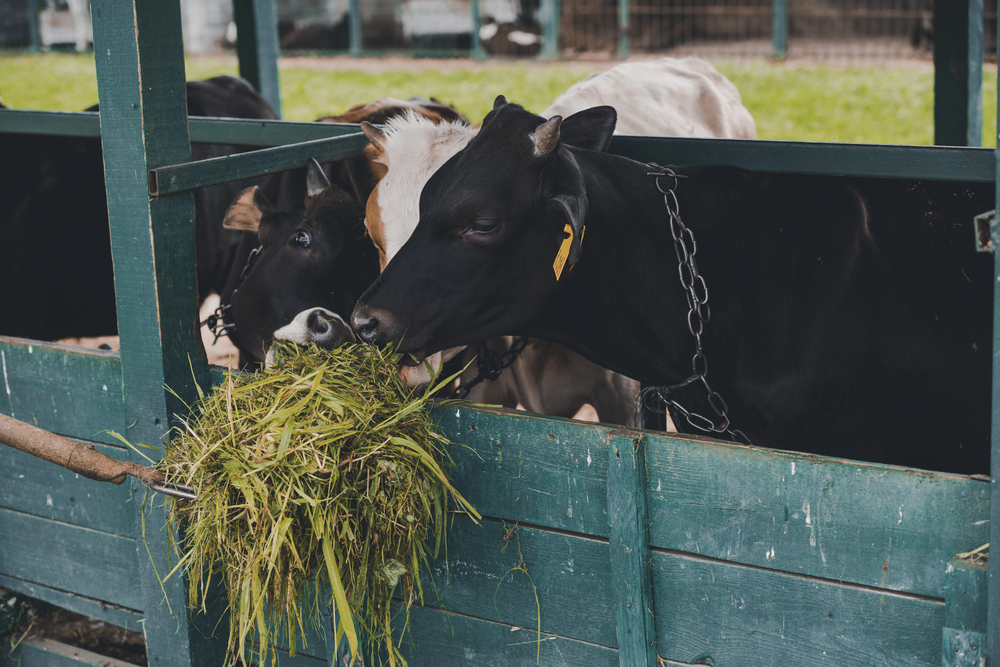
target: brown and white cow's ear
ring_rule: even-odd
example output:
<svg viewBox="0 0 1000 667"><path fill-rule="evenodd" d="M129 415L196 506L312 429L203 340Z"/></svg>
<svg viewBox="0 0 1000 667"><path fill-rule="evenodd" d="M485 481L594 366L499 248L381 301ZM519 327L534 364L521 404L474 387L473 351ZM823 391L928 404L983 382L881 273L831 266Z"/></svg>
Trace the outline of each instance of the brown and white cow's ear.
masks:
<svg viewBox="0 0 1000 667"><path fill-rule="evenodd" d="M360 125L362 131L368 139L372 146L376 148L381 153L384 147L385 137L385 132L379 128L366 121L361 121Z"/></svg>
<svg viewBox="0 0 1000 667"><path fill-rule="evenodd" d="M306 200L322 196L330 190L331 184L323 169L320 165L314 158L310 158L307 168L306 189Z"/></svg>
<svg viewBox="0 0 1000 667"><path fill-rule="evenodd" d="M545 157L555 151L560 142L562 117L557 115L548 120L537 128L530 136L533 143L533 155L537 158Z"/></svg>
<svg viewBox="0 0 1000 667"><path fill-rule="evenodd" d="M561 126L561 141L565 144L576 147L601 152L606 151L613 135L617 120L617 112L612 106L598 106L578 112L564 119Z"/></svg>
<svg viewBox="0 0 1000 667"><path fill-rule="evenodd" d="M257 185L243 190L228 208L224 218L223 224L224 228L252 232L257 232L263 217L276 211Z"/></svg>

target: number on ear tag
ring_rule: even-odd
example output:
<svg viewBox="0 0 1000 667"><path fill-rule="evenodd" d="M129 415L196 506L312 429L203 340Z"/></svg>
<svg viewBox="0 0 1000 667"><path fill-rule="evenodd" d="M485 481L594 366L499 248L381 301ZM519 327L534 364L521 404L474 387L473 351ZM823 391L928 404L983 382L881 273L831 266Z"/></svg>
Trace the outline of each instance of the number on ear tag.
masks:
<svg viewBox="0 0 1000 667"><path fill-rule="evenodd" d="M563 231L569 234L563 241L557 253L553 266L557 282L560 278L566 262L568 258L573 239L573 231L571 225L567 223Z"/></svg>

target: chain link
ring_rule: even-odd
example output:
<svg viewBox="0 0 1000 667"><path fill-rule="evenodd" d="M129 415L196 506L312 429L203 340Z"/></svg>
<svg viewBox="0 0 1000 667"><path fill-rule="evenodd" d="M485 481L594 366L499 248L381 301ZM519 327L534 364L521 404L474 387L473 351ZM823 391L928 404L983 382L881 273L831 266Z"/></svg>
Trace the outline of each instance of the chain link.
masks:
<svg viewBox="0 0 1000 667"><path fill-rule="evenodd" d="M727 434L737 440L752 444L743 432L731 428L728 416L728 406L720 394L712 389L707 379L708 363L703 349L702 338L706 324L710 321L711 313L708 303L709 292L704 277L699 273L696 262L697 244L693 232L681 220L676 190L681 179L687 176L677 174L671 168L649 163L647 175L655 178L656 187L663 196L678 263L678 274L688 304L687 323L690 332L695 341L695 352L692 358L692 375L682 382L675 385L643 388L636 400L634 420L636 426L644 427L643 410L663 415L668 408L675 421L682 416L690 426L703 432ZM672 393L696 382L701 383L707 395L707 400L716 420L688 410L671 397Z"/></svg>
<svg viewBox="0 0 1000 667"><path fill-rule="evenodd" d="M488 347L486 342L481 343L477 355L477 362L478 374L473 380L459 385L455 390L455 395L461 399L465 399L473 388L485 380L495 381L499 378L503 370L509 367L528 344L528 337L519 337L506 352L501 355Z"/></svg>
<svg viewBox="0 0 1000 667"><path fill-rule="evenodd" d="M259 246L251 251L239 278L237 285L230 296L229 303L220 306L210 315L204 321L200 322L199 326L208 326L214 335L213 346L223 336L229 337L232 332L236 329L235 323L224 323L224 319L226 315L232 308L233 301L236 293L250 271L255 259L262 250L262 246Z"/></svg>

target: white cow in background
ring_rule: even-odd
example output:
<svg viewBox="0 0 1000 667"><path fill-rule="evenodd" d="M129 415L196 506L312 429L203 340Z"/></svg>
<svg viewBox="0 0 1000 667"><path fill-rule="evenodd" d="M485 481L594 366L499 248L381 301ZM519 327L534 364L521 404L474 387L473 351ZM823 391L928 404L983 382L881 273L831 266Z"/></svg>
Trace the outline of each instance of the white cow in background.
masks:
<svg viewBox="0 0 1000 667"><path fill-rule="evenodd" d="M704 60L692 57L678 59L669 57L646 63L626 63L587 77L560 96L541 116L566 116L597 105L613 105L618 115L615 133L660 136L755 138L755 124L733 84ZM380 253L382 269L406 241L419 221L419 196L430 176L474 137L478 129L458 124L437 125L419 117L410 115L389 120L384 131L364 122L362 127L372 144L366 149L380 180L367 202L365 224ZM572 417L587 403L595 408L601 422L631 424L639 383L602 368L563 346L534 339L498 380L482 382L468 395L469 400L513 407L519 404L531 412ZM474 347L450 349L427 358L434 369L463 350L467 359L476 353ZM430 380L424 365L402 369L411 387ZM489 347L501 353L511 348L513 337L489 340ZM476 376L475 364L460 379L464 382Z"/></svg>

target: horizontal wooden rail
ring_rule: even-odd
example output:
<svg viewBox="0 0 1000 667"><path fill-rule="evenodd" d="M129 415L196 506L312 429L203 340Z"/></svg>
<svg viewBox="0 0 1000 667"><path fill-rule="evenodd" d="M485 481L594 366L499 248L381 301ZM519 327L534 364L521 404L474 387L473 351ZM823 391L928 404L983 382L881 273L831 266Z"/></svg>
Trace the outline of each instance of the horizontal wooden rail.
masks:
<svg viewBox="0 0 1000 667"><path fill-rule="evenodd" d="M275 121L267 120L207 117L189 117L189 130L191 143L211 143L266 147L279 146L340 136L358 132L358 126L354 124ZM100 121L98 112L74 112L1 110L0 115L0 133L43 134L47 135L96 138L100 136Z"/></svg>
<svg viewBox="0 0 1000 667"><path fill-rule="evenodd" d="M149 170L149 191L151 196L156 197L188 191L203 187L287 170L305 166L311 157L322 163L359 155L368 144L368 140L360 131L353 134L278 147Z"/></svg>
<svg viewBox="0 0 1000 667"><path fill-rule="evenodd" d="M731 165L750 170L780 173L790 173L992 183L995 178L994 149L986 148L830 143L727 139L679 138L623 136L613 136L609 152L643 162L656 162L663 165L704 166L717 165Z"/></svg>

